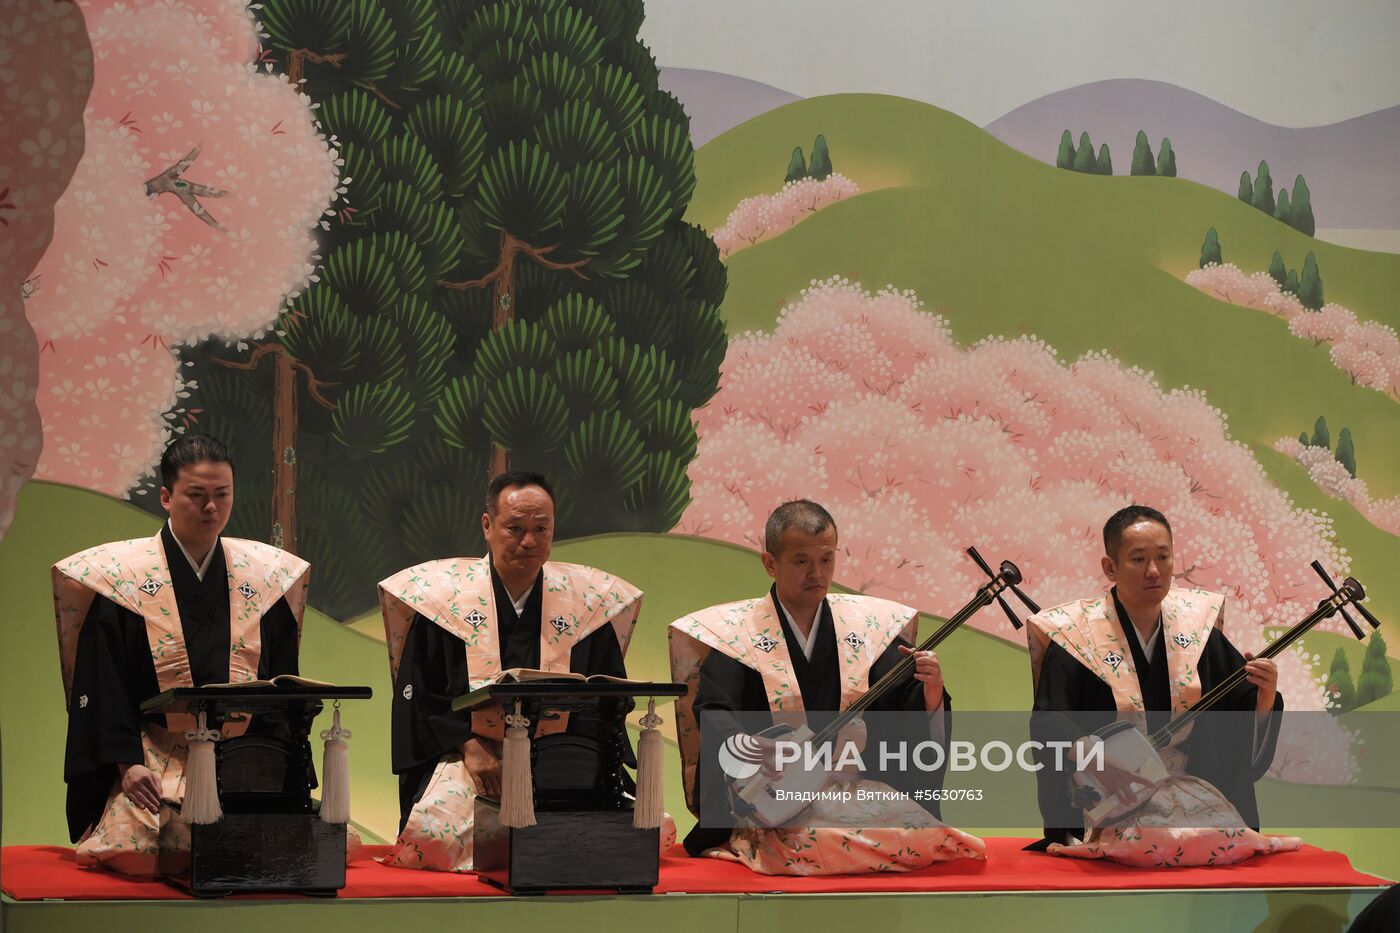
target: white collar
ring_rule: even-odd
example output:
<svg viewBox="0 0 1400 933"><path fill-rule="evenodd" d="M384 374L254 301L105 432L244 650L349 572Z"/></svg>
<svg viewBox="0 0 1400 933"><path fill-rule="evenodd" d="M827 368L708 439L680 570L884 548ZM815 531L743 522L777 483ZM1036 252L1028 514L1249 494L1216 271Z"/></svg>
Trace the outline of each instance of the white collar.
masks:
<svg viewBox="0 0 1400 933"><path fill-rule="evenodd" d="M1152 661L1155 645L1162 627L1162 622L1160 616L1153 630L1144 642L1140 644L1145 660L1150 664ZM1141 640L1135 628L1133 635ZM1131 620L1128 625L1132 625Z"/></svg>
<svg viewBox="0 0 1400 933"><path fill-rule="evenodd" d="M201 563L196 563L184 545L173 531L173 527L167 519L167 526L170 530L171 535L183 555L195 573L198 580L202 582L207 571L212 562L215 551L219 546L218 538Z"/></svg>
<svg viewBox="0 0 1400 933"><path fill-rule="evenodd" d="M820 606L814 616L813 623L805 636L795 624L793 613L784 606L780 600L774 599L784 616L793 635L807 660L811 660L823 615Z"/></svg>
<svg viewBox="0 0 1400 933"><path fill-rule="evenodd" d="M518 600L511 598L511 603L517 616L523 615L523 610L540 578L539 574ZM494 581L499 579L490 561L488 555L488 562L489 572ZM502 589L506 591L507 598L510 598L509 589L505 586L504 581L500 581Z"/></svg>
<svg viewBox="0 0 1400 933"><path fill-rule="evenodd" d="M524 608L534 590L536 583L532 583L531 585L518 600L512 600L512 605L517 616L523 615ZM509 596L508 589L506 594Z"/></svg>

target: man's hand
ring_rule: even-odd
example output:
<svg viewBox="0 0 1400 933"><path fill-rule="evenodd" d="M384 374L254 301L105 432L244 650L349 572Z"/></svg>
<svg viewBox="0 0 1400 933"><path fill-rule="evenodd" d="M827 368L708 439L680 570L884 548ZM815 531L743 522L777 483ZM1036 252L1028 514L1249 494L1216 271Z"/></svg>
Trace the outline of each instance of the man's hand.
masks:
<svg viewBox="0 0 1400 933"><path fill-rule="evenodd" d="M1103 740L1099 736L1091 734L1079 738L1073 743L1074 765L1079 770L1085 770L1088 766L1088 761L1095 747L1102 744Z"/></svg>
<svg viewBox="0 0 1400 933"><path fill-rule="evenodd" d="M759 747L761 756L760 765L761 774L770 779L780 776L781 772L776 762L776 749L777 739L755 735L752 737Z"/></svg>
<svg viewBox="0 0 1400 933"><path fill-rule="evenodd" d="M463 761L478 794L494 799L499 799L502 785L502 771L501 762L494 752L475 736L466 741L462 747Z"/></svg>
<svg viewBox="0 0 1400 933"><path fill-rule="evenodd" d="M1141 776L1118 766L1110 752L1111 746L1106 744L1106 740L1096 735L1090 734L1076 740L1072 746L1075 768L1092 776L1110 797L1116 794L1133 782L1142 780ZM1102 767L1092 767L1090 761L1095 749L1102 745Z"/></svg>
<svg viewBox="0 0 1400 933"><path fill-rule="evenodd" d="M160 785L151 771L142 764L120 764L118 768L120 776L122 792L135 805L147 810L153 814L158 814L160 810L160 800L161 790Z"/></svg>
<svg viewBox="0 0 1400 933"><path fill-rule="evenodd" d="M902 645L898 648L904 655L914 655L915 667L914 679L922 683L926 710L932 712L941 708L943 701L944 685L940 663L936 654L931 651L921 651Z"/></svg>
<svg viewBox="0 0 1400 933"><path fill-rule="evenodd" d="M1246 680L1258 688L1256 712L1261 718L1272 712L1277 694L1278 670L1274 662L1269 659L1256 658L1253 653L1244 653L1246 663L1244 667L1246 673Z"/></svg>
<svg viewBox="0 0 1400 933"><path fill-rule="evenodd" d="M844 758L846 748L853 745L858 755L864 751L868 736L867 728L862 718L856 718L843 727L838 734L834 748L835 761L840 761ZM836 770L832 776L839 782L854 786L864 779L864 772L853 762L848 762L842 767Z"/></svg>

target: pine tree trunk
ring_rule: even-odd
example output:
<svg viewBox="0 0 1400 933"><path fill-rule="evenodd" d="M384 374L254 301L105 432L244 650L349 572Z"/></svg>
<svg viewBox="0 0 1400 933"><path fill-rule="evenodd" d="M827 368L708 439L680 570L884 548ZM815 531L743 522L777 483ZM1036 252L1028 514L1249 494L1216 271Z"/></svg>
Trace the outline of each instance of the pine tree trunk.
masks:
<svg viewBox="0 0 1400 933"><path fill-rule="evenodd" d="M271 544L296 554L297 546L296 502L296 456L297 402L293 357L279 344L274 351L274 374L273 479L271 502L272 509Z"/></svg>
<svg viewBox="0 0 1400 933"><path fill-rule="evenodd" d="M498 330L510 323L514 315L513 275L516 256L523 245L522 241L503 230L501 244L501 254L493 284L492 331ZM510 452L493 440L490 444L487 471L487 482L510 468Z"/></svg>

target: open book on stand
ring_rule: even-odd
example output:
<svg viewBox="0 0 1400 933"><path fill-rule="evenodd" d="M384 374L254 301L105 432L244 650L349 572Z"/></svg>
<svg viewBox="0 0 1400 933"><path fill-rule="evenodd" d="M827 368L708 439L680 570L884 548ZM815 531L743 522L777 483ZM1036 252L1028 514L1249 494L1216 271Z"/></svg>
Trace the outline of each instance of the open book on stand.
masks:
<svg viewBox="0 0 1400 933"><path fill-rule="evenodd" d="M245 688L254 687L314 687L333 688L339 685L296 675L282 674L267 680L257 680L229 683L204 684L199 686L200 690L211 689Z"/></svg>
<svg viewBox="0 0 1400 933"><path fill-rule="evenodd" d="M542 681L563 681L624 684L645 682L632 680L605 674L598 674L587 676L579 673L566 671L548 671L526 668L512 668L500 672L491 682L500 684L523 683Z"/></svg>

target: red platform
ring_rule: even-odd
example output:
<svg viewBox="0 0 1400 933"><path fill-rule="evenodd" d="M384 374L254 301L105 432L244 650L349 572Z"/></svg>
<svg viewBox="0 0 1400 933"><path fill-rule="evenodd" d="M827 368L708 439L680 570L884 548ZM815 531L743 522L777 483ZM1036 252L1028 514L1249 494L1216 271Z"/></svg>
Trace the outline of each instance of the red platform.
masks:
<svg viewBox="0 0 1400 933"><path fill-rule="evenodd" d="M690 859L678 847L663 859L656 893L725 894L791 893L795 894L953 892L1088 891L1249 888L1369 888L1389 885L1387 880L1354 870L1344 854L1308 846L1296 851L1252 858L1233 866L1208 868L1142 869L1020 851L1029 839L987 838L988 860L948 862L914 873L799 878L758 875L737 864L711 859ZM191 896L162 882L134 880L103 871L78 868L71 848L44 846L9 846L0 851L0 887L14 900L188 900ZM387 848L369 845L349 867L342 898L499 897L501 892L472 875L387 868L372 860Z"/></svg>

